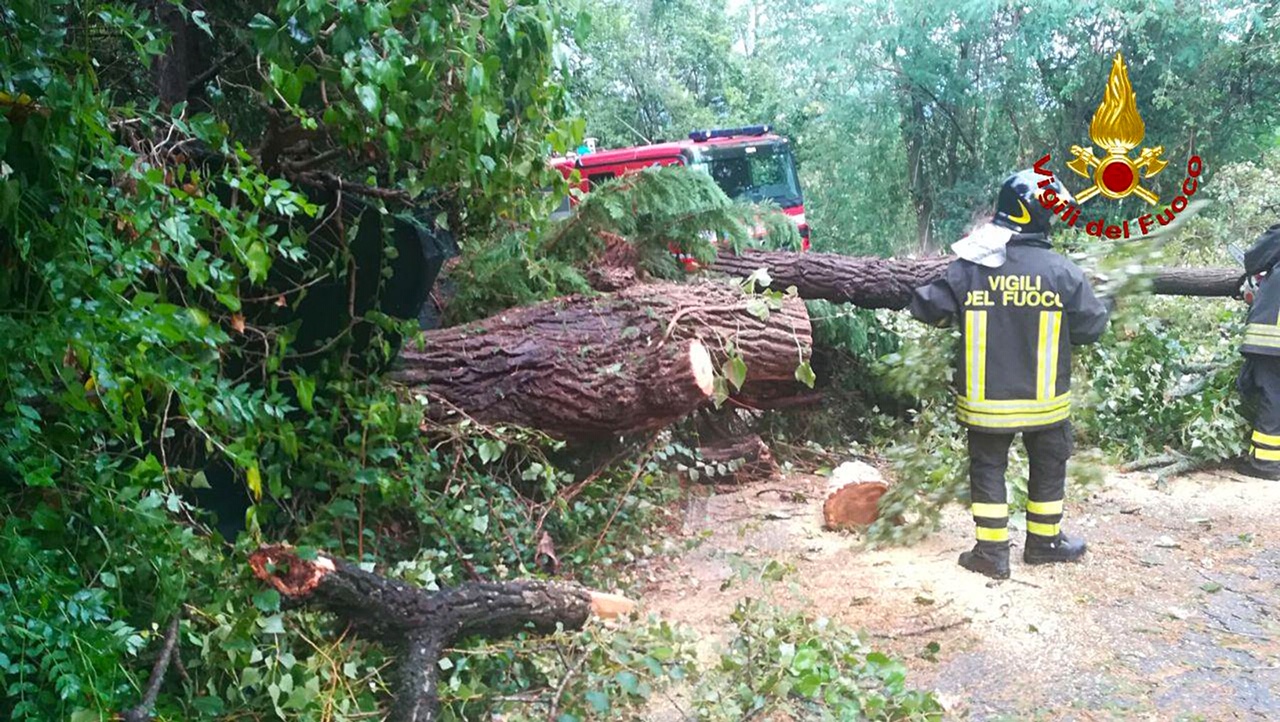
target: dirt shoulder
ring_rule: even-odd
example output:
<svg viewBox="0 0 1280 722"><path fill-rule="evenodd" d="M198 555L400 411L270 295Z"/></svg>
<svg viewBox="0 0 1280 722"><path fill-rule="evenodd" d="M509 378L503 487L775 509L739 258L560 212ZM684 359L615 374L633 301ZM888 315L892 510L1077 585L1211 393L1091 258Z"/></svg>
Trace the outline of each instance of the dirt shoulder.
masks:
<svg viewBox="0 0 1280 722"><path fill-rule="evenodd" d="M821 531L820 510L826 480L803 475L698 499L687 508L681 535L704 542L655 573L643 596L646 607L698 631L708 655L721 643L734 602L761 589L738 580L739 570L776 560L797 570L768 592L779 604L862 629L874 645L905 660L913 686L935 689L955 717L979 720L1259 720L1280 718L1280 623L1273 614L1280 597L1280 483L1250 480L1227 473L1204 473L1172 481L1167 492L1154 490L1150 475L1115 473L1084 499L1068 499L1066 530L1086 536L1091 550L1082 564L1030 567L1020 564L1021 534L1016 534L1013 580L996 583L958 568L954 558L971 544L971 519L958 504L945 512L942 529L915 547L866 551L855 536Z"/></svg>

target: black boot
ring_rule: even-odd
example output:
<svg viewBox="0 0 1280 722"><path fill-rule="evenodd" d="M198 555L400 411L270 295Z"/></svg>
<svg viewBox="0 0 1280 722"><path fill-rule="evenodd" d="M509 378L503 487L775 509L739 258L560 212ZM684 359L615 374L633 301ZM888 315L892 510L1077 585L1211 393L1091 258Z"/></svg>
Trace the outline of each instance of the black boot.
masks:
<svg viewBox="0 0 1280 722"><path fill-rule="evenodd" d="M961 553L958 560L959 565L966 569L994 579L1008 579L1010 575L1009 550L1008 542L990 542L978 541L972 550Z"/></svg>
<svg viewBox="0 0 1280 722"><path fill-rule="evenodd" d="M1251 457L1245 457L1238 460L1235 464L1235 471L1246 476L1267 480L1280 480L1280 466L1275 462L1260 462L1256 461Z"/></svg>
<svg viewBox="0 0 1280 722"><path fill-rule="evenodd" d="M1023 557L1026 564L1042 564L1078 561L1086 552L1086 543L1081 539L1073 539L1060 532L1056 537L1046 537L1028 533Z"/></svg>

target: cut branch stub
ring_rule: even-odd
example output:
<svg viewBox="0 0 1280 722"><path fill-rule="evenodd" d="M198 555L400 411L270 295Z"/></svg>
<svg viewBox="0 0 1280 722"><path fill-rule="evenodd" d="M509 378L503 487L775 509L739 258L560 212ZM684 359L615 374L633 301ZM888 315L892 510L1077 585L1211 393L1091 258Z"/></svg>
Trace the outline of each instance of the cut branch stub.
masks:
<svg viewBox="0 0 1280 722"><path fill-rule="evenodd" d="M791 380L801 360L808 357L812 343L809 320L802 300L791 298L762 318L752 313L760 305L740 289L725 283L681 284L664 283L635 286L613 295L595 297L575 296L510 310L471 325L428 332L421 343L403 350L394 378L439 401L428 408L436 421L458 420L462 414L486 423L511 423L535 428L560 438L601 438L662 428L706 404L712 393L714 369L724 368L732 350L745 361L748 381Z"/></svg>
<svg viewBox="0 0 1280 722"><path fill-rule="evenodd" d="M454 640L467 634L489 638L505 636L529 627L546 634L559 628L578 629L584 625L596 604L591 591L575 585L526 580L507 582L475 582L434 592L368 572L349 562L322 554L311 560L302 559L293 548L282 545L269 545L252 552L249 561L254 574L287 597L335 614L361 636L401 647L400 676L389 718L395 722L430 722L437 718L439 657ZM601 594L615 612L629 600Z"/></svg>

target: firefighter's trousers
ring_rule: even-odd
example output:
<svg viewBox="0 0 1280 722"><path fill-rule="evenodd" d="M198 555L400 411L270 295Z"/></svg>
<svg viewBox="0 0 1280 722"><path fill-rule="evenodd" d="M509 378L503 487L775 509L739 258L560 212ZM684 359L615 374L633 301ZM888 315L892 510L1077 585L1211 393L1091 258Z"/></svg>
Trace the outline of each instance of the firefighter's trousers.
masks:
<svg viewBox="0 0 1280 722"><path fill-rule="evenodd" d="M1238 384L1245 401L1255 407L1253 428L1248 456L1246 463L1265 474L1274 475L1280 474L1280 357L1249 355L1246 359Z"/></svg>
<svg viewBox="0 0 1280 722"><path fill-rule="evenodd" d="M1023 441L1029 458L1028 501L1026 518L1028 535L1050 540L1059 534L1063 510L1067 461L1073 451L1071 424L1067 422L1050 428L1023 433ZM972 509L978 541L1007 544L1009 511L1005 479L1009 449L1015 434L993 433L970 430L968 436Z"/></svg>

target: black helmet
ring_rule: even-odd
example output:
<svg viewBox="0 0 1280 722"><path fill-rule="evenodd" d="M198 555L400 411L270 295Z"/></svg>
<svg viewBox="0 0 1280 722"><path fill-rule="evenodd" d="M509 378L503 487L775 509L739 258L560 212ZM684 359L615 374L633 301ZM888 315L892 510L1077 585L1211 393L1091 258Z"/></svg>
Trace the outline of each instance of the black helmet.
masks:
<svg viewBox="0 0 1280 722"><path fill-rule="evenodd" d="M1280 224L1272 226L1260 236L1253 246L1244 255L1244 262L1247 274L1255 274L1269 271L1280 262Z"/></svg>
<svg viewBox="0 0 1280 722"><path fill-rule="evenodd" d="M1055 214L1040 202L1041 195L1047 190L1053 190L1059 200L1073 200L1070 194L1055 176L1043 188L1038 185L1047 177L1028 167L1011 175L1004 182L999 192L996 211L993 220L994 224L1021 234L1047 234Z"/></svg>

